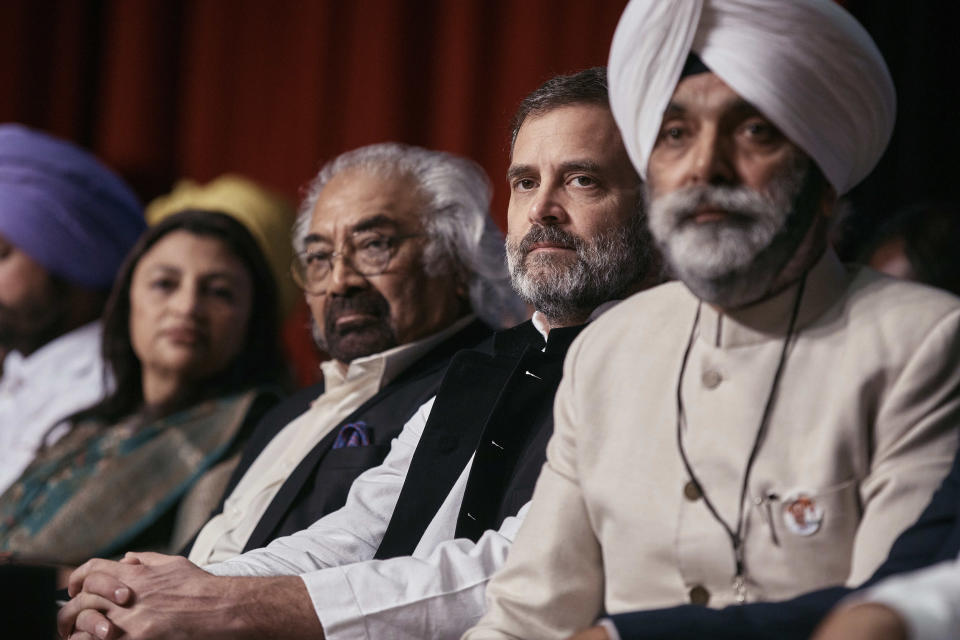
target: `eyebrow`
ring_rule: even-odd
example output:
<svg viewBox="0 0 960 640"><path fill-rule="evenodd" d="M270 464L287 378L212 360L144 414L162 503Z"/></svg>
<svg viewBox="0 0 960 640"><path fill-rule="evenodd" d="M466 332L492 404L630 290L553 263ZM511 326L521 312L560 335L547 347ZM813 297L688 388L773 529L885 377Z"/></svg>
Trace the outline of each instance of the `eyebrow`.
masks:
<svg viewBox="0 0 960 640"><path fill-rule="evenodd" d="M179 277L183 274L183 269L179 266L172 264L167 264L161 263L150 266L147 271L148 275L160 273L166 275L175 275ZM236 280L236 274L229 271L210 271L212 272L202 273L200 277L204 280L208 280L216 278L221 278L226 279L232 282Z"/></svg>
<svg viewBox="0 0 960 640"><path fill-rule="evenodd" d="M749 102L740 98L729 105L726 110L727 110L728 114L735 115L742 117L757 115L767 119L765 115L755 106Z"/></svg>
<svg viewBox="0 0 960 640"><path fill-rule="evenodd" d="M602 168L600 164L592 160L586 159L577 159L563 162L558 167L560 173L566 173L580 171L595 173L601 172ZM518 177L539 172L533 165L512 165L507 172L507 180L509 181Z"/></svg>
<svg viewBox="0 0 960 640"><path fill-rule="evenodd" d="M350 235L374 229L388 227L395 229L399 227L399 223L393 218L383 213L371 216L360 221L349 230ZM322 242L330 242L330 239L318 233L311 233L304 237L304 245Z"/></svg>
<svg viewBox="0 0 960 640"><path fill-rule="evenodd" d="M687 110L683 105L671 101L665 109L664 111L663 118L681 116L685 114Z"/></svg>
<svg viewBox="0 0 960 640"><path fill-rule="evenodd" d="M523 175L528 175L531 173L535 172L532 165L511 165L508 169L506 176L508 181L509 181Z"/></svg>
<svg viewBox="0 0 960 640"><path fill-rule="evenodd" d="M565 173L581 171L593 173L599 173L602 168L600 164L595 161L587 159L581 159L579 160L573 160L561 163L559 167L561 173Z"/></svg>
<svg viewBox="0 0 960 640"><path fill-rule="evenodd" d="M766 118L759 109L751 103L738 96L722 105L721 109L726 114L733 114L741 116L757 115ZM687 107L680 103L671 101L664 111L664 119L671 117L677 117L685 115L688 111Z"/></svg>

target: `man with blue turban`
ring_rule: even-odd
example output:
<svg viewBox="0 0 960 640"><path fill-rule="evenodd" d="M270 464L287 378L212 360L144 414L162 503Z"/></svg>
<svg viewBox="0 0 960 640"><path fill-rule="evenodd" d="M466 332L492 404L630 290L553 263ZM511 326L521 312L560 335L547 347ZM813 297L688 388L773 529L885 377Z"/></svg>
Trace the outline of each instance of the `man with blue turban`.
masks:
<svg viewBox="0 0 960 640"><path fill-rule="evenodd" d="M63 419L103 398L107 386L100 354L101 332L98 319L121 261L145 227L141 206L136 196L122 180L90 154L69 143L14 123L0 125L0 356L3 372L0 382L0 493L15 481L39 448L64 434Z"/></svg>
<svg viewBox="0 0 960 640"><path fill-rule="evenodd" d="M960 301L949 294L841 263L826 241L834 201L870 173L891 137L895 111L894 85L877 47L853 17L831 0L631 0L613 39L609 68L611 107L631 159L646 182L649 227L677 281L634 295L582 331L568 353L555 407L556 426L531 505L504 567L486 589L488 613L464 638L564 638L604 617L685 604L696 610L788 598L830 585L859 585L880 566L898 535L914 521L951 465L960 421ZM708 629L695 637L748 637L747 624L741 629ZM648 637L658 619L651 617L628 637ZM670 638L682 637L689 624L676 615Z"/></svg>

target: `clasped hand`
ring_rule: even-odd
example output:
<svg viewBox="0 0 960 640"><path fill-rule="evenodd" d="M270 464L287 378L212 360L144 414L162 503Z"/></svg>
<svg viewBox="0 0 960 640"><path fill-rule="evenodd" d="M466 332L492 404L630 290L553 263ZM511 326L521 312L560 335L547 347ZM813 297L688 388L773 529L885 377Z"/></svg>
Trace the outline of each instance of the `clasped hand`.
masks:
<svg viewBox="0 0 960 640"><path fill-rule="evenodd" d="M59 611L58 630L62 638L73 640L113 640L121 638L167 639L196 637L193 618L206 618L202 622L209 623L213 613L209 595L216 592L211 582L218 580L184 558L153 553L128 553L120 562L92 558L71 574L67 590L72 599Z"/></svg>

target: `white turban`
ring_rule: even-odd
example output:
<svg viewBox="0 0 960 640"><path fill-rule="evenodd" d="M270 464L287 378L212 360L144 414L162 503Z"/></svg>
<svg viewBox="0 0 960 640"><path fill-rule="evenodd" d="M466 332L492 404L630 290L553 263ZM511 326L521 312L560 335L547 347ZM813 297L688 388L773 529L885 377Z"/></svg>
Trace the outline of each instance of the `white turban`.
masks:
<svg viewBox="0 0 960 640"><path fill-rule="evenodd" d="M813 159L839 194L847 192L871 171L889 142L895 119L895 93L889 72L877 47L862 26L842 8L830 0L631 0L621 17L612 42L608 72L612 110L630 157L640 174L645 177L647 164L661 125L661 121L690 52L696 53L707 67L755 107Z"/></svg>

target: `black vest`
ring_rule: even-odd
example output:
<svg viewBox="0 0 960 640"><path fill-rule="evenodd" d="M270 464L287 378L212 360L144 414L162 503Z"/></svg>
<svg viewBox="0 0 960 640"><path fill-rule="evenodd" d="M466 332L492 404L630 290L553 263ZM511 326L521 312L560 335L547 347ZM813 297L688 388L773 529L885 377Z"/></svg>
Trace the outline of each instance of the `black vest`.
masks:
<svg viewBox="0 0 960 640"><path fill-rule="evenodd" d="M475 455L457 521L456 536L477 541L485 530L498 528L506 517L515 514L532 496L534 486L545 459L545 449L553 428L552 409L566 351L583 326L551 330L547 345L530 321L498 333L477 348L458 353L450 363L409 468L397 504L375 557L381 559L411 554L472 455Z"/></svg>
<svg viewBox="0 0 960 640"><path fill-rule="evenodd" d="M269 505L244 546L243 552L265 546L274 539L307 528L321 517L343 506L351 484L363 471L380 464L388 452L392 440L421 405L436 394L447 365L456 352L475 345L489 336L492 331L480 322L473 322L438 345L406 369L392 381L343 420L308 453L291 473ZM285 426L308 409L311 402L323 392L323 385L319 384L298 392L267 414L257 426L228 485L223 499L230 495L242 476L274 436ZM363 420L371 429L371 442L369 446L333 449L332 445L343 424ZM223 500L216 512L223 510Z"/></svg>

